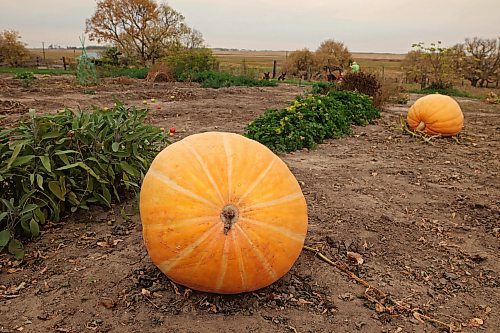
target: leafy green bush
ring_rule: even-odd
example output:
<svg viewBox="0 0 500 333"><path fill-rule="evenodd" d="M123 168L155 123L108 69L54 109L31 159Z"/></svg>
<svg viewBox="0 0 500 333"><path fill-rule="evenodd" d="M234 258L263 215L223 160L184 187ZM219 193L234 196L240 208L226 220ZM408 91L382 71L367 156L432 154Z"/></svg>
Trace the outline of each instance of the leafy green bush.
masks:
<svg viewBox="0 0 500 333"><path fill-rule="evenodd" d="M436 90L444 90L453 88L453 84L449 82L433 82L425 89Z"/></svg>
<svg viewBox="0 0 500 333"><path fill-rule="evenodd" d="M363 125L380 116L379 112L373 105L372 101L368 96L353 92L337 92L333 91L325 95L309 95L305 97L297 97L288 108L280 110L270 109L246 127L246 136L262 143L275 152L284 151L288 152L304 148L312 148L317 144L328 138L338 138L351 132L351 124Z"/></svg>
<svg viewBox="0 0 500 333"><path fill-rule="evenodd" d="M368 124L374 119L380 117L380 113L378 109L374 106L372 100L368 96L358 93L350 91L332 91L328 93L328 97L340 102L345 106L346 114L348 121L353 124L363 126Z"/></svg>
<svg viewBox="0 0 500 333"><path fill-rule="evenodd" d="M459 97L472 98L477 99L481 99L482 97L471 94L465 91L462 91L455 88L435 89L428 87L427 88L419 90L410 90L411 93L426 94L431 94L438 93L444 95Z"/></svg>
<svg viewBox="0 0 500 333"><path fill-rule="evenodd" d="M41 226L48 221L59 221L63 216L81 209L88 209L90 205L101 205L110 207L113 202L119 201L139 189L139 185L153 158L166 144L164 132L160 129L144 123L147 110L126 107L120 104L112 109L96 109L91 113L66 109L62 112L54 115L37 115L32 111L29 120L11 129L0 128L0 204L0 251L5 247L17 258L22 258L24 253L22 244L20 240L38 236Z"/></svg>
<svg viewBox="0 0 500 333"><path fill-rule="evenodd" d="M205 88L217 88L235 86L276 86L277 84L275 81L259 80L254 79L243 76L235 76L229 73L225 72L210 71L206 71L195 74L194 81L199 83Z"/></svg>
<svg viewBox="0 0 500 333"><path fill-rule="evenodd" d="M99 77L127 77L140 79L144 79L147 77L149 69L147 68L124 68L109 66L98 67Z"/></svg>
<svg viewBox="0 0 500 333"><path fill-rule="evenodd" d="M329 92L333 90L336 90L337 88L336 84L332 82L320 81L318 82L314 82L312 85L311 92L314 94L320 94L325 95Z"/></svg>
<svg viewBox="0 0 500 333"><path fill-rule="evenodd" d="M76 76L78 81L80 85L85 86L97 85L98 80L96 68L94 64L88 56L84 47L82 53L78 59L78 63L76 69Z"/></svg>
<svg viewBox="0 0 500 333"><path fill-rule="evenodd" d="M20 72L15 74L14 79L18 80L22 80L21 81L22 86L26 88L30 87L35 79L36 79L33 72L27 71L23 72Z"/></svg>
<svg viewBox="0 0 500 333"><path fill-rule="evenodd" d="M197 73L214 70L217 65L217 60L210 49L187 49L183 50L179 50L173 51L163 58L162 63L166 64L178 81L192 81Z"/></svg>

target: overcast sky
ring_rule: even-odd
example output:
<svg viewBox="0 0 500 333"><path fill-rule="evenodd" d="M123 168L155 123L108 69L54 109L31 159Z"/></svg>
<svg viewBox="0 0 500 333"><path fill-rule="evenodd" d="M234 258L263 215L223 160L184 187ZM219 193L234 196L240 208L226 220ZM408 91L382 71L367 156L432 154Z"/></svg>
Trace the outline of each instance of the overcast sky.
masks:
<svg viewBox="0 0 500 333"><path fill-rule="evenodd" d="M421 41L428 43L440 40L446 45L452 45L474 36L492 38L500 36L500 0L353 0L347 1L335 0L171 0L167 3L185 15L188 25L201 31L209 47L285 50L294 50L306 47L314 50L324 40L331 38L342 41L354 52L382 52L405 53L410 49L412 43ZM95 0L0 0L0 30L14 29L20 32L24 41L31 47L38 47L43 43L65 46L79 44L78 38L84 31L85 19L91 16L95 8Z"/></svg>

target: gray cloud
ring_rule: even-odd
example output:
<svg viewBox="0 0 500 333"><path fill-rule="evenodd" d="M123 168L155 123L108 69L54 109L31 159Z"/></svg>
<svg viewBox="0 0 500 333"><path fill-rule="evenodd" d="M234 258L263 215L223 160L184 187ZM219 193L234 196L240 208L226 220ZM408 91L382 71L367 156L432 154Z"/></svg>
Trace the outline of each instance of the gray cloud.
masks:
<svg viewBox="0 0 500 333"><path fill-rule="evenodd" d="M451 45L462 41L466 37L478 36L492 38L500 35L500 0L441 0L401 1L385 0L370 1L366 0L341 1L337 0L275 0L271 1L257 0L248 1L214 0L169 0L169 4L184 14L188 23L202 32L208 44L213 47L229 47L253 49L285 49L292 50L305 47L315 49L321 41L330 38L344 41L352 51L393 52L406 52L414 42L430 42L442 40L445 45ZM85 20L93 13L95 2L90 0L23 0L1 0L0 29L12 28L20 31L25 41L34 47L42 41L64 45L78 45L78 37L83 33Z"/></svg>

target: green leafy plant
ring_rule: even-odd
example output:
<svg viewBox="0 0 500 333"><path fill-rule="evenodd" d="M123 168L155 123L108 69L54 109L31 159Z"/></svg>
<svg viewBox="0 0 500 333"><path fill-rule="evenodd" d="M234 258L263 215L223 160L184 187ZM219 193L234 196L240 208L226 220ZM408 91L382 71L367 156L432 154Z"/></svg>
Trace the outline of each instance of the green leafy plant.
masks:
<svg viewBox="0 0 500 333"><path fill-rule="evenodd" d="M139 79L144 79L147 77L149 69L147 68L125 68L105 66L103 67L99 67L98 72L101 77L127 77Z"/></svg>
<svg viewBox="0 0 500 333"><path fill-rule="evenodd" d="M82 52L78 59L78 64L76 70L76 75L79 83L83 86L88 86L97 84L97 75L96 68L94 64L89 57L86 51L84 40L83 38L80 39L82 46Z"/></svg>
<svg viewBox="0 0 500 333"><path fill-rule="evenodd" d="M184 49L171 51L163 58L162 63L167 66L178 81L192 81L198 73L213 70L217 67L218 62L210 49L200 48L202 49Z"/></svg>
<svg viewBox="0 0 500 333"><path fill-rule="evenodd" d="M288 152L305 148L312 148L317 144L328 138L337 138L350 133L352 124L364 125L380 116L378 109L376 109L368 96L353 92L332 91L325 95L311 94L305 97L299 96L285 109L278 110L274 109L267 110L262 116L256 119L246 127L246 136L260 142L275 152L284 151Z"/></svg>
<svg viewBox="0 0 500 333"><path fill-rule="evenodd" d="M31 86L34 80L36 80L36 79L33 72L27 71L23 72L16 73L16 74L13 79L20 80L23 87L27 88Z"/></svg>
<svg viewBox="0 0 500 333"><path fill-rule="evenodd" d="M318 81L320 82L314 82L312 85L311 92L314 94L320 94L325 95L329 92L333 90L337 90L337 87L335 83L323 81Z"/></svg>
<svg viewBox="0 0 500 333"><path fill-rule="evenodd" d="M18 259L24 255L22 241L39 235L41 226L48 221L58 221L63 217L80 209L89 209L89 205L100 205L110 207L112 203L122 200L139 189L139 185L152 160L167 143L163 130L144 123L148 111L144 109L128 108L119 103L112 109L96 109L92 112L73 111L69 109L54 115L38 115L31 111L29 120L21 123L16 127L9 129L0 128L0 190L2 194L0 205L0 249L6 248Z"/></svg>
<svg viewBox="0 0 500 333"><path fill-rule="evenodd" d="M235 86L277 86L277 83L274 81L260 80L253 79L245 76L236 76L226 72L209 71L206 71L195 74L194 81L199 83L205 88L217 88Z"/></svg>

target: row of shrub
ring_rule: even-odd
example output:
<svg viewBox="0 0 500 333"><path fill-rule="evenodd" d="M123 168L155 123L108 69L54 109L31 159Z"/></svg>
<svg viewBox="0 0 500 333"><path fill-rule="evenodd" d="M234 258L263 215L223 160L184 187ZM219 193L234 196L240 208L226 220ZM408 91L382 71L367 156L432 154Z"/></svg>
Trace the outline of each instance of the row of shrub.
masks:
<svg viewBox="0 0 500 333"><path fill-rule="evenodd" d="M321 143L324 139L335 138L351 133L351 125L365 125L380 116L380 112L373 104L372 99L368 96L357 92L332 90L323 95L317 93L298 97L285 109L269 109L262 115L249 124L246 129L246 136L262 143L275 152L288 152L305 148L313 148L317 143Z"/></svg>
<svg viewBox="0 0 500 333"><path fill-rule="evenodd" d="M202 87L207 88L217 88L235 86L246 86L251 87L256 86L260 87L265 86L277 86L277 83L274 81L262 80L258 80L243 76L238 76L225 72L210 71L206 71L195 74L194 81L200 83Z"/></svg>
<svg viewBox="0 0 500 333"><path fill-rule="evenodd" d="M24 256L22 241L39 235L41 226L50 221L59 221L67 215L81 209L88 210L90 205L110 206L140 189L139 184L154 157L167 143L163 130L144 123L148 110L126 107L119 104L111 109L96 109L92 112L74 111L68 109L53 115L38 115L31 111L29 119L12 128L0 128L0 234L0 251L6 247L17 259Z"/></svg>

